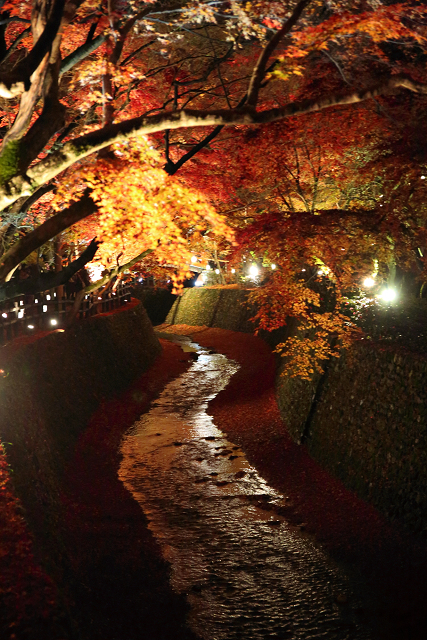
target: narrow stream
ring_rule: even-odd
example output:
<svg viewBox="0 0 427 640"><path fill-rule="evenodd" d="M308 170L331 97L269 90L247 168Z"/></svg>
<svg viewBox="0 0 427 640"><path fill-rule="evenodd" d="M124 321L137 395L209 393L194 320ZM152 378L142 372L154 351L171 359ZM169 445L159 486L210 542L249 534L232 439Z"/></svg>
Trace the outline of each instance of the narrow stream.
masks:
<svg viewBox="0 0 427 640"><path fill-rule="evenodd" d="M118 476L141 506L150 521L150 527L171 566L173 589L186 595L191 607L188 624L203 640L301 639L356 640L375 638L363 617L363 607L344 572L331 561L310 536L289 525L285 518L287 499L268 486L246 459L239 447L228 441L206 412L209 401L219 393L238 369L238 365L221 354L212 353L182 336L172 336L185 350L194 352L198 358L187 372L167 385L157 402L126 434L121 445L122 461Z"/></svg>

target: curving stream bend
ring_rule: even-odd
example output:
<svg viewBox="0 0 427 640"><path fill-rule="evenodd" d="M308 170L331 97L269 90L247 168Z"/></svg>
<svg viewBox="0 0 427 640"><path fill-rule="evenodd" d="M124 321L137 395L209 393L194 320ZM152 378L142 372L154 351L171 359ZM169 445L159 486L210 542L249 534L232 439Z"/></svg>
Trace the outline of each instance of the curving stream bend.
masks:
<svg viewBox="0 0 427 640"><path fill-rule="evenodd" d="M149 412L141 417L124 437L121 446L122 461L118 476L146 513L152 530L171 566L171 583L177 592L186 594L191 607L188 624L203 640L266 639L366 640L375 638L363 616L363 604L352 590L351 582L342 569L335 565L311 538L286 522L287 499L268 486L246 459L240 448L228 441L206 412L209 403L226 385L239 366L222 355L210 352L182 336L168 336L185 350L194 352L198 358L187 372L168 384Z"/></svg>

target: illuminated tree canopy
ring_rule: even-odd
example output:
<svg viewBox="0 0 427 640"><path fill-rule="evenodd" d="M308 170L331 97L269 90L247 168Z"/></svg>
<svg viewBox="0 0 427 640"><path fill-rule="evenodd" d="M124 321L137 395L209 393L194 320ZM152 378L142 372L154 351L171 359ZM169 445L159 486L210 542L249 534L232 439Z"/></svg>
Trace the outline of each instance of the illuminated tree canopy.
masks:
<svg viewBox="0 0 427 640"><path fill-rule="evenodd" d="M392 263L424 273L425 226L423 169L425 165L426 47L427 10L424 3L371 0L227 1L52 0L0 1L0 182L1 238L0 283L7 298L7 283L17 266L62 233L77 257L95 235L100 244L95 259L107 266L153 254L160 263L174 263L183 274L193 249L207 231L242 257L246 253L279 265L276 273L256 296L276 303L261 307L260 324L271 329L291 312L304 317L311 332L317 295L297 273L323 265L339 299L356 280L371 271L374 260L385 277ZM343 322L338 311L323 311L315 320L325 338L334 333L343 337Z"/></svg>

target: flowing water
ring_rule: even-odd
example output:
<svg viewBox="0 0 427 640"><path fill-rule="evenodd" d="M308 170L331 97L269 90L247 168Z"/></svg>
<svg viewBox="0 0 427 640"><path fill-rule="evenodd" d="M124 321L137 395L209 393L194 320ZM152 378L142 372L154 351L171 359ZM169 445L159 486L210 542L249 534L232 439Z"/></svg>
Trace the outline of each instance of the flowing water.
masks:
<svg viewBox="0 0 427 640"><path fill-rule="evenodd" d="M228 441L206 412L209 403L227 384L239 365L220 354L212 353L182 337L175 336L185 350L198 354L198 358L187 372L168 384L159 398L124 437L121 447L122 459L119 476L147 515L151 529L161 546L164 556L170 564L172 586L177 592L186 594L191 607L188 622L193 631L203 639L215 640L291 638L305 640L366 640L374 638L362 614L364 605L354 591L351 582L342 569L335 565L311 538L286 522L287 498L271 488L248 462L239 447Z"/></svg>

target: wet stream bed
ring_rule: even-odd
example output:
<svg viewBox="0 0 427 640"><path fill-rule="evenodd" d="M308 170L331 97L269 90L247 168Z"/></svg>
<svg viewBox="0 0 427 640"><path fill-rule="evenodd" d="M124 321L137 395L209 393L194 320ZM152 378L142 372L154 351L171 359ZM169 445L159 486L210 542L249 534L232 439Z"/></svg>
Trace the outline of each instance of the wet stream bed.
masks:
<svg viewBox="0 0 427 640"><path fill-rule="evenodd" d="M373 639L377 637L371 627L372 617L366 615L368 597L362 586L340 566L333 562L311 536L288 523L286 516L292 506L288 498L271 488L248 462L242 450L226 438L213 422L208 412L208 404L226 385L238 368L237 363L194 343L188 338L168 334L168 338L180 344L184 351L194 354L194 362L188 371L168 384L153 406L125 435L121 444L122 460L118 476L141 506L171 568L171 583L176 592L186 595L190 605L188 625L203 640L265 639L276 638L346 640Z"/></svg>

